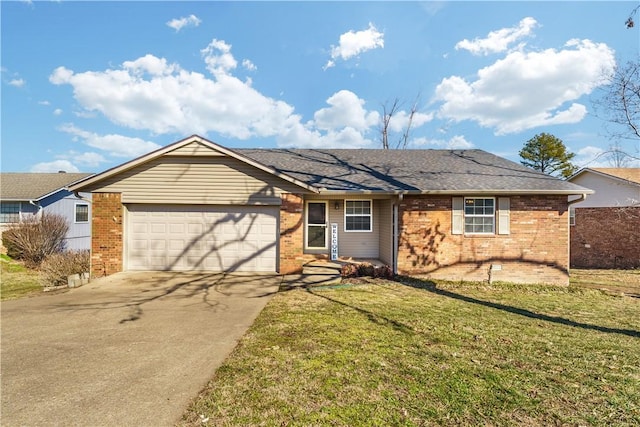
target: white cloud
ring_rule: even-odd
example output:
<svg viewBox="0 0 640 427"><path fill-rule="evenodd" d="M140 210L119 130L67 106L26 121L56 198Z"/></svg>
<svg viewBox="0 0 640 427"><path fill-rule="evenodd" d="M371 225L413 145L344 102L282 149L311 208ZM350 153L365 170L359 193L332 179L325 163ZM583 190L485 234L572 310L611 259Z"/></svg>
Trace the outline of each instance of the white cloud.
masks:
<svg viewBox="0 0 640 427"><path fill-rule="evenodd" d="M142 77L146 73L152 76L158 76L169 75L180 68L176 65L167 63L166 59L162 58L158 58L152 55L148 54L133 61L125 61L123 64L123 68L136 76Z"/></svg>
<svg viewBox="0 0 640 427"><path fill-rule="evenodd" d="M187 27L195 27L199 26L202 21L195 15L191 14L190 16L173 19L167 22L166 25L172 28L177 32L181 30L182 28Z"/></svg>
<svg viewBox="0 0 640 427"><path fill-rule="evenodd" d="M197 133L205 136L211 131L227 137L241 139L274 137L279 145L300 147L323 146L360 147L372 144L366 135L379 124L379 112L366 110L363 101L350 91L338 91L327 99L327 106L314 113L313 119L303 123L301 116L294 113L294 108L285 102L265 96L251 86L251 80L242 81L231 73L238 65L231 52L231 45L215 38L200 54L211 76L186 70L161 58L150 55L124 62L120 68L76 73L64 67L55 68L49 79L55 85L69 84L72 88L75 100L84 110L80 114L101 113L113 123L133 129L147 130L157 134L175 133L183 135ZM99 148L118 156L133 156L158 148L155 144L140 140L122 142L124 137L117 135L100 136L68 124L60 129L74 135L88 145ZM414 126L421 125L432 117L419 113L414 118ZM398 112L398 124L406 113Z"/></svg>
<svg viewBox="0 0 640 427"><path fill-rule="evenodd" d="M549 49L538 52L511 52L502 59L478 71L476 81L469 82L462 77L454 76L443 79L436 89L434 101L442 101L439 111L439 117L458 122L464 120L476 121L483 127L494 128L497 135L517 132L541 126L579 122L587 113L586 107L574 101L590 93L602 83L602 76L611 71L615 64L614 51L605 44L592 42L588 40L569 40L561 50Z"/></svg>
<svg viewBox="0 0 640 427"><path fill-rule="evenodd" d="M429 122L433 119L434 115L433 113L427 113L415 112L412 118L410 117L410 113L404 110L400 110L395 112L389 121L389 130L396 132L403 132L406 128L409 123L410 118L411 120L411 129L415 130L417 128Z"/></svg>
<svg viewBox="0 0 640 427"><path fill-rule="evenodd" d="M231 45L222 40L213 39L211 43L205 48L201 50L201 54L207 66L207 68L212 74L217 76L219 75L226 74L237 67L237 62L231 53Z"/></svg>
<svg viewBox="0 0 640 427"><path fill-rule="evenodd" d="M26 81L24 79L20 78L16 78L9 81L9 85L20 88L21 87L23 87L26 83Z"/></svg>
<svg viewBox="0 0 640 427"><path fill-rule="evenodd" d="M53 73L50 75L49 80L52 84L58 85L62 84L69 83L74 74L73 71L61 66L55 69Z"/></svg>
<svg viewBox="0 0 640 427"><path fill-rule="evenodd" d="M50 102L46 100L41 100L43 101L38 101L38 103L39 105L48 106L50 105Z"/></svg>
<svg viewBox="0 0 640 427"><path fill-rule="evenodd" d="M487 55L493 53L502 52L508 50L510 45L525 37L531 35L533 29L537 26L537 22L534 18L526 17L520 21L517 27L505 28L495 31L490 32L486 38L476 38L472 41L465 39L457 43L455 47L456 50L463 49L468 51L475 55Z"/></svg>
<svg viewBox="0 0 640 427"><path fill-rule="evenodd" d="M414 139L410 143L411 146L424 148L422 147L429 146L434 148L445 149L469 149L474 147L474 144L466 140L464 136L456 135L448 140L438 139L430 139L422 137Z"/></svg>
<svg viewBox="0 0 640 427"><path fill-rule="evenodd" d="M347 90L341 90L327 99L327 103L330 107L321 109L315 112L313 124L319 129L324 130L330 130L338 128L349 127L359 131L364 131L368 128L375 125L379 122L379 113L375 111L368 112L363 108L364 100L359 99L354 93Z"/></svg>
<svg viewBox="0 0 640 427"><path fill-rule="evenodd" d="M62 114L63 112L63 110L59 108L56 108L53 112L53 114L57 116Z"/></svg>
<svg viewBox="0 0 640 427"><path fill-rule="evenodd" d="M339 58L343 60L347 60L369 50L384 47L384 33L378 31L371 22L367 30L355 31L351 30L345 33L340 36L338 46L331 45L331 58L324 67L325 70L335 65L335 61Z"/></svg>
<svg viewBox="0 0 640 427"><path fill-rule="evenodd" d="M243 67L248 70L251 71L255 71L257 70L257 66L247 59L244 59L242 62Z"/></svg>
<svg viewBox="0 0 640 427"><path fill-rule="evenodd" d="M80 172L80 170L72 163L68 160L57 160L49 162L43 162L35 164L31 169L30 172L44 173L51 172L56 172L63 171L71 173Z"/></svg>
<svg viewBox="0 0 640 427"><path fill-rule="evenodd" d="M134 138L115 134L101 135L80 129L72 124L65 124L60 127L59 130L73 135L75 140L79 141L88 146L102 150L112 156L121 157L136 157L154 150L161 148L158 144L138 138Z"/></svg>
<svg viewBox="0 0 640 427"><path fill-rule="evenodd" d="M90 168L94 168L107 161L105 157L98 153L94 152L88 152L80 153L72 150L67 153L62 155L56 156L59 159L72 161L76 164Z"/></svg>
<svg viewBox="0 0 640 427"><path fill-rule="evenodd" d="M580 167L610 167L608 160L605 154L605 150L599 147L591 146L585 146L577 151L575 157L572 161L572 163Z"/></svg>

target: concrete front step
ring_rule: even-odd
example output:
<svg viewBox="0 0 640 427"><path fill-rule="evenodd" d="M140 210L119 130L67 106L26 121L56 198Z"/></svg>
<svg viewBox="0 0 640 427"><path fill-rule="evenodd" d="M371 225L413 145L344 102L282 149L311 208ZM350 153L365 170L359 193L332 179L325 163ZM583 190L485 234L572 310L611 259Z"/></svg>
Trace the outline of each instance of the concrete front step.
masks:
<svg viewBox="0 0 640 427"><path fill-rule="evenodd" d="M338 269L323 267L311 267L305 266L303 269L303 274L314 275L336 275L340 276L341 275L341 271L342 270Z"/></svg>
<svg viewBox="0 0 640 427"><path fill-rule="evenodd" d="M317 286L324 286L337 284L341 283L342 279L340 276L330 275L295 274L284 276L280 286L281 290L287 290L297 288L303 288Z"/></svg>

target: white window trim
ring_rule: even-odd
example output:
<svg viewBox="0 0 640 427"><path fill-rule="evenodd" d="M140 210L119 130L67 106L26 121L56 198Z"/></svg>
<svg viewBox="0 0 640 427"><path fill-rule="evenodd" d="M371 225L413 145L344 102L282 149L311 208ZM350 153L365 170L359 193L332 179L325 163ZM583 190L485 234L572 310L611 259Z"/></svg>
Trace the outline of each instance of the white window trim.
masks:
<svg viewBox="0 0 640 427"><path fill-rule="evenodd" d="M312 200L314 199L305 201L305 207L304 222L305 226L304 233L304 249L311 251L321 251L329 249L329 224L329 201L325 200ZM325 243L324 247L308 247L308 241L309 237L308 235L309 219L308 215L309 213L309 209L308 207L309 203L325 203L325 219L327 222L325 226L326 230L325 235ZM311 224L316 226L320 226L320 224Z"/></svg>
<svg viewBox="0 0 640 427"><path fill-rule="evenodd" d="M90 222L90 214L89 203L75 203L74 206L74 223L79 224L86 224ZM77 218L77 207L80 206L87 206L87 220L85 221L78 221Z"/></svg>
<svg viewBox="0 0 640 427"><path fill-rule="evenodd" d="M464 218L463 225L464 235L496 235L496 216L497 212L496 199L495 197L477 196L477 197L470 196L468 197L464 197L463 204L463 214ZM478 215L474 214L468 215L466 212L466 201L469 199L489 199L493 200L493 215ZM493 230L490 232L466 232L466 217L475 217L486 218L490 217L493 218Z"/></svg>
<svg viewBox="0 0 640 427"><path fill-rule="evenodd" d="M344 208L343 221L344 224L343 227L345 233L368 233L373 232L373 199L345 199L343 207ZM369 230L347 230L347 222L346 220L348 216L358 216L362 217L367 215L353 215L355 214L347 215L347 202L369 202L370 212L368 215L370 220L369 226L370 226Z"/></svg>
<svg viewBox="0 0 640 427"><path fill-rule="evenodd" d="M576 224L575 211L575 207L571 207L570 205L569 210L569 225L571 226L575 226Z"/></svg>

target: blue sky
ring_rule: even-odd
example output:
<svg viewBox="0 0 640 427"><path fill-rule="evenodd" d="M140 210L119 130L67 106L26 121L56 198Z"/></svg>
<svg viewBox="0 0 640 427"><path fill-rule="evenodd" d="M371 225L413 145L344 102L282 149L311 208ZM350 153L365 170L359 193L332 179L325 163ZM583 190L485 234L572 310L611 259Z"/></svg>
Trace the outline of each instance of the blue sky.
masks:
<svg viewBox="0 0 640 427"><path fill-rule="evenodd" d="M519 162L518 152L528 139L544 131L560 138L576 156L578 166L611 166L602 154L612 144L601 121L592 113L603 75L619 63L638 58L639 28L627 29L623 23L637 2L173 2L13 2L1 1L2 70L1 165L3 171L76 171L99 172L196 133L227 147L379 148L381 107L399 98L401 107L390 123L392 143L398 140L413 102L419 100L409 140L409 148L480 148ZM620 141L626 151L637 151L637 142Z"/></svg>

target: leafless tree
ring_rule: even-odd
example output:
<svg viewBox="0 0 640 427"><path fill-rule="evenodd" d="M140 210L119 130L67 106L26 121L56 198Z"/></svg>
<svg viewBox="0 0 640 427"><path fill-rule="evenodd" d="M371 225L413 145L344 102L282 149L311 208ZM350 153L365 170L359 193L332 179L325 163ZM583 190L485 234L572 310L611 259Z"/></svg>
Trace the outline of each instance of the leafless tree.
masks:
<svg viewBox="0 0 640 427"><path fill-rule="evenodd" d="M632 159L640 159L640 57L623 64L619 64L609 76L605 76L608 82L607 86L602 86L599 90L599 96L594 102L595 114L606 122L606 131L611 139L616 141L607 154L615 157L619 160L624 158L628 161ZM620 140L631 140L635 147L630 151L622 151Z"/></svg>
<svg viewBox="0 0 640 427"><path fill-rule="evenodd" d="M623 150L619 142L615 142L609 146L608 154L608 158L609 164L613 167L618 168L622 168L626 167L631 163L632 157Z"/></svg>
<svg viewBox="0 0 640 427"><path fill-rule="evenodd" d="M407 115L407 122L403 129L401 134L395 144L389 142L390 134L391 130L390 125L392 118L398 114L402 105L402 103L399 98L394 98L393 102L387 102L382 104L381 127L381 144L383 149L389 149L393 148L398 149L407 147L409 140L414 118L419 108L420 95L417 95Z"/></svg>

